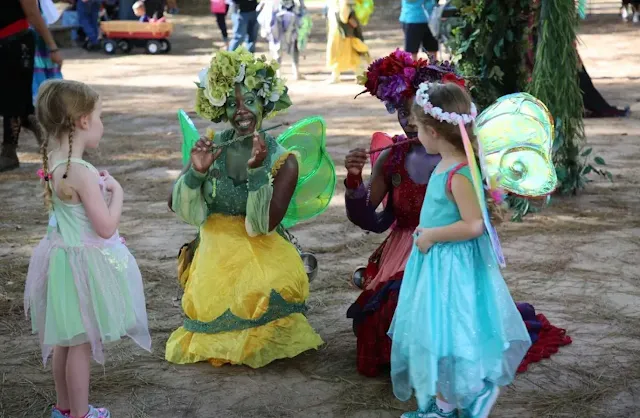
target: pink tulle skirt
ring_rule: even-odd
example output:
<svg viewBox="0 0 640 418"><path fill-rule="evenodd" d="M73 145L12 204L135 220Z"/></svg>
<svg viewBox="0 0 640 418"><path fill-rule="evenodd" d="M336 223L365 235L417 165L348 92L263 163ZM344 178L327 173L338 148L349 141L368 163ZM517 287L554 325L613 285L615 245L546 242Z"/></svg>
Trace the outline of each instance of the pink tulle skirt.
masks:
<svg viewBox="0 0 640 418"><path fill-rule="evenodd" d="M27 276L24 299L25 313L30 313L33 332L38 334L42 351L42 358L44 365L55 346L74 346L87 343L91 345L93 358L100 364L104 363L103 343L116 341L127 335L141 347L150 352L151 340L148 329L146 308L141 275L135 260L117 234L107 241L96 237L84 240L83 245L77 246L67 245L57 232L51 230L33 251Z"/></svg>

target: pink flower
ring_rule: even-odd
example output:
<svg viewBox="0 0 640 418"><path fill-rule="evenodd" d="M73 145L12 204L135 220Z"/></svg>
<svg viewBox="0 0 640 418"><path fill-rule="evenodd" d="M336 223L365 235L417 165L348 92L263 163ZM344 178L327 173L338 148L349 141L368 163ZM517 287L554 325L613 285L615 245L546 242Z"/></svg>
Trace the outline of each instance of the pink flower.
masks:
<svg viewBox="0 0 640 418"><path fill-rule="evenodd" d="M41 168L37 170L37 174L40 179L43 180L45 179L45 175L44 170L45 169Z"/></svg>

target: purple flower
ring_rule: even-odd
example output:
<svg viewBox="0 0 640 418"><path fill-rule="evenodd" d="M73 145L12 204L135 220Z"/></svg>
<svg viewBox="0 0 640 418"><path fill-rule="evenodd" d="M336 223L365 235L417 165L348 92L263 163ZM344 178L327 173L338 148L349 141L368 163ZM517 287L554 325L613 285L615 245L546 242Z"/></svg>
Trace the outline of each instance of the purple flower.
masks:
<svg viewBox="0 0 640 418"><path fill-rule="evenodd" d="M382 100L391 104L397 108L403 99L403 94L406 90L408 86L403 76L401 75L395 75L388 77L381 76L378 91L378 95Z"/></svg>

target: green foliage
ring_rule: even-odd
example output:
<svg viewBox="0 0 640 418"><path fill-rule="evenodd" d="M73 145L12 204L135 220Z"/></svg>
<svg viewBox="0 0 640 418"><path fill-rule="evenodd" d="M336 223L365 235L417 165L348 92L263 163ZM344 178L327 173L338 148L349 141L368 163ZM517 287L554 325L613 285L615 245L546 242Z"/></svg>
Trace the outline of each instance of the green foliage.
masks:
<svg viewBox="0 0 640 418"><path fill-rule="evenodd" d="M582 145L584 138L582 93L579 86L578 70L580 64L575 44L578 21L574 0L542 0L540 14L541 25L538 32L539 37L536 52L535 66L529 92L547 105L556 122L556 137L554 145L554 160L560 183L560 192L574 194L586 184L584 177L594 169L586 167L581 159Z"/></svg>
<svg viewBox="0 0 640 418"><path fill-rule="evenodd" d="M462 74L469 79L474 100L481 110L503 95L524 90L528 76L524 59L526 53L528 32L527 21L531 0L453 0L453 4L461 11L459 25L453 29L449 46L453 53L452 59L457 65Z"/></svg>
<svg viewBox="0 0 640 418"><path fill-rule="evenodd" d="M535 213L540 210L535 206L533 206L531 200L519 196L511 195L506 199L512 214L511 221L516 222L521 222L524 216L530 213Z"/></svg>

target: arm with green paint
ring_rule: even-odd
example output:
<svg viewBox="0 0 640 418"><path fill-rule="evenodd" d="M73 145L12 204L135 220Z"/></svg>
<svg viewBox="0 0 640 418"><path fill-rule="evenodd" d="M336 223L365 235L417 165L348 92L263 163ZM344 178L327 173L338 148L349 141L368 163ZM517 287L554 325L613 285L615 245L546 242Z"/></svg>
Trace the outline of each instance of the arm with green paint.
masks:
<svg viewBox="0 0 640 418"><path fill-rule="evenodd" d="M274 230L283 220L296 187L298 176L298 164L295 156L289 155L285 158L281 166L277 168L273 177L271 168L263 165L266 154L266 147L261 137L257 135L254 139L254 145L251 158L248 163L249 175L248 180L248 188L249 192L246 209L245 227L249 236L256 236L260 234L267 234Z"/></svg>

